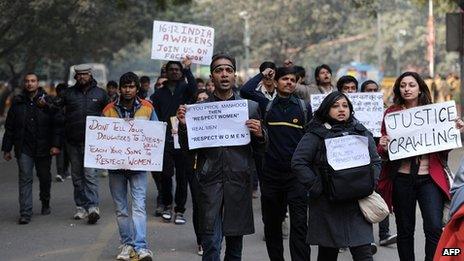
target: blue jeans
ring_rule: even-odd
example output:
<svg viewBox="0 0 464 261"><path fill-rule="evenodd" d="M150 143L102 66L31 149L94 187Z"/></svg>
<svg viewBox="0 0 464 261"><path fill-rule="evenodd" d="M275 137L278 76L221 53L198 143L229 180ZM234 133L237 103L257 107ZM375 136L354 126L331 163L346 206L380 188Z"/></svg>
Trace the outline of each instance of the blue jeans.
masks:
<svg viewBox="0 0 464 261"><path fill-rule="evenodd" d="M98 186L98 176L94 169L90 168L84 168L84 145L75 145L67 143L66 147L68 155L71 165L71 175L73 183L74 189L74 200L77 207L82 207L86 209L93 207L97 207L99 203Z"/></svg>
<svg viewBox="0 0 464 261"><path fill-rule="evenodd" d="M420 175L402 174L398 173L395 178L393 185L393 206L395 214L397 227L397 248L400 260L405 261L415 260L414 249L414 236L416 212L416 201L418 201L423 221L423 228L426 240L425 249L425 260L432 260L439 240L442 232L442 219L444 204L444 195L433 181L429 175Z"/></svg>
<svg viewBox="0 0 464 261"><path fill-rule="evenodd" d="M35 165L36 172L39 179L40 187L40 192L39 196L41 201L50 201L51 175L50 169L51 163L51 156L39 157L32 157L23 153L17 158L17 162L19 171L19 178L18 183L19 189L19 193L20 215L23 217L31 217L32 213L33 199L32 194L33 186L32 188L33 180L33 170Z"/></svg>
<svg viewBox="0 0 464 261"><path fill-rule="evenodd" d="M146 209L145 204L147 185L147 173L138 171L110 170L109 173L109 185L115 208L121 243L122 244L130 245L134 247L136 251L143 249L147 249L146 235L147 225ZM128 186L129 184L132 207L131 211L129 213L127 196L128 192Z"/></svg>
<svg viewBox="0 0 464 261"><path fill-rule="evenodd" d="M223 237L222 226L222 217L219 213L215 220L214 230L213 234L202 234L201 237L202 245L204 252L202 258L203 261L220 261L221 247ZM237 261L241 260L243 244L243 236L226 236L226 249L224 259L224 261Z"/></svg>

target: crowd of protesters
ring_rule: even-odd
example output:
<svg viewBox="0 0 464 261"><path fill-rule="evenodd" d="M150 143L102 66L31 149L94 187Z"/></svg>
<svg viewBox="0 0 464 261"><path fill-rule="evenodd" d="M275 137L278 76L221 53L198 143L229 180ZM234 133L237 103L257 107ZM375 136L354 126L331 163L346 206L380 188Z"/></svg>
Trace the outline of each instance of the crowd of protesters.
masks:
<svg viewBox="0 0 464 261"><path fill-rule="evenodd" d="M373 224L365 219L357 201L378 190L395 215L397 235L390 234L388 216L379 223L380 246L397 244L399 260L414 260L415 205L418 201L422 216L426 241L425 260L432 260L444 226L442 221L445 202L451 198L450 184L447 180L447 151L427 154L400 160L389 160L387 149L390 139L382 122L381 138L373 138L371 132L357 120L348 93L359 92L380 92L379 84L369 79L360 85L356 78L349 75L341 76L335 84L331 68L323 63L314 70L315 84L307 84L305 69L286 59L280 68L272 61L263 61L257 74L242 86L236 84L236 62L234 57L222 53L213 56L210 66L210 80L195 78L190 69L192 61L187 57L180 61L168 61L151 87L150 77L127 72L117 81L107 82L106 91L98 87L92 76L92 68L84 64L75 67L76 85L68 87L62 83L56 87L56 96L50 96L40 87L37 73L27 73L23 80L23 91L14 97L6 119L2 148L4 159L8 161L16 157L19 174L19 224L29 224L32 218L32 184L34 167L40 182L41 215L51 214L51 157L57 156L57 181L63 181L70 176L74 187L75 218L95 225L101 217L98 171L84 167L85 122L87 116L102 116L128 119L133 118L167 122L162 171L151 173L158 195L151 203L156 207L154 215L166 222L182 225L189 220L185 213L189 189L192 201L192 220L196 237L197 252L205 260L220 260L222 241L225 237L225 260L242 260L243 236L254 233L253 198L260 197L265 242L269 260L284 260L284 243L286 219L290 220L289 245L291 260L310 260L311 245L318 245L318 260L337 260L338 253L349 249L354 260L372 260L377 248L374 242ZM114 204L121 245L116 260L152 260L153 256L146 239L147 231L146 196L148 188L148 172L111 169L108 173L109 187ZM189 149L186 116L186 104L240 100L248 102L248 120L244 123L250 131L251 142L245 145L195 149ZM335 193L337 184L330 183L334 190L328 189L328 177L333 171L326 156L325 140L349 134L365 137L368 142L369 165L336 172L350 177L340 185L355 188ZM393 105L386 109L386 113L431 104L434 96L420 76L413 72L406 72L398 77L393 87ZM310 101L313 94L327 94L317 111L312 109ZM458 117L455 128L464 131L464 123ZM439 87L434 86L435 94L450 98L450 93L441 94ZM174 135L179 136L180 149L174 145Z"/></svg>

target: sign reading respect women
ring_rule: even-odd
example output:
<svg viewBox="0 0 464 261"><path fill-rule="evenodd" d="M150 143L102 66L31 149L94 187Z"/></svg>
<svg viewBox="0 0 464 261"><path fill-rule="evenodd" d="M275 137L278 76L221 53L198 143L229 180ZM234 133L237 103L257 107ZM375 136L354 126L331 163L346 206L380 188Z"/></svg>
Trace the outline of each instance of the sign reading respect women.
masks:
<svg viewBox="0 0 464 261"><path fill-rule="evenodd" d="M388 151L390 160L394 160L446 150L457 148L462 146L460 133L456 126L457 111L454 100L448 102L426 105L390 113L385 116L386 131L390 138L388 146Z"/></svg>
<svg viewBox="0 0 464 261"><path fill-rule="evenodd" d="M84 166L89 168L112 169L122 169L144 171L161 171L163 164L163 155L165 142L166 126L165 122L141 120L113 118L105 117L87 116L86 125L85 151L84 158Z"/></svg>
<svg viewBox="0 0 464 261"><path fill-rule="evenodd" d="M187 106L186 113L186 121L188 137L188 144L190 149L213 147L247 145L250 141L250 132L245 123L248 119L248 102L245 100L228 101L205 103L201 103Z"/></svg>
<svg viewBox="0 0 464 261"><path fill-rule="evenodd" d="M152 48L151 57L153 59L168 60L175 60L179 61L184 57L189 56L193 63L208 65L210 64L213 53L214 41L214 28L189 24L160 21L154 21L153 26Z"/></svg>

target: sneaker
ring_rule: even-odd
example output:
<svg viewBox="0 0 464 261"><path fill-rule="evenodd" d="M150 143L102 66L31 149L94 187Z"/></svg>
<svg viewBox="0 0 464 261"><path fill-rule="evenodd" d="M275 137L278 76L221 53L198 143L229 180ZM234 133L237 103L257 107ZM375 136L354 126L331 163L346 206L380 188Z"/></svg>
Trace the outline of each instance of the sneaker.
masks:
<svg viewBox="0 0 464 261"><path fill-rule="evenodd" d="M47 215L51 214L51 212L50 205L48 200L46 200L42 201L41 215Z"/></svg>
<svg viewBox="0 0 464 261"><path fill-rule="evenodd" d="M23 216L19 218L18 223L18 224L23 225L27 224L29 223L31 219L28 217Z"/></svg>
<svg viewBox="0 0 464 261"><path fill-rule="evenodd" d="M391 235L386 237L386 238L380 240L379 242L380 246L387 246L392 244L396 244L397 242L397 235L395 234L396 235Z"/></svg>
<svg viewBox="0 0 464 261"><path fill-rule="evenodd" d="M288 239L289 237L289 221L287 216L282 223L282 238L284 239Z"/></svg>
<svg viewBox="0 0 464 261"><path fill-rule="evenodd" d="M184 225L186 222L186 220L183 213L177 212L179 213L175 213L175 219L174 223L177 225Z"/></svg>
<svg viewBox="0 0 464 261"><path fill-rule="evenodd" d="M147 249L139 249L141 250L137 251L138 256L138 260L141 261L151 261L152 259L152 255L153 255L151 251Z"/></svg>
<svg viewBox="0 0 464 261"><path fill-rule="evenodd" d="M154 216L159 217L161 217L165 208L163 205L158 205L155 210Z"/></svg>
<svg viewBox="0 0 464 261"><path fill-rule="evenodd" d="M88 211L89 212L88 217L88 224L93 224L97 223L98 219L100 219L99 207L90 207Z"/></svg>
<svg viewBox="0 0 464 261"><path fill-rule="evenodd" d="M78 220L85 219L87 217L88 213L85 209L81 207L77 207L76 209L76 213L74 215L74 219Z"/></svg>
<svg viewBox="0 0 464 261"><path fill-rule="evenodd" d="M55 180L58 182L64 182L65 179L62 177L64 176L62 176L58 174L58 175L55 176Z"/></svg>
<svg viewBox="0 0 464 261"><path fill-rule="evenodd" d="M133 256L135 256L135 253L133 247L129 245L122 245L118 248L121 249L119 253L116 258L118 260L130 261Z"/></svg>
<svg viewBox="0 0 464 261"><path fill-rule="evenodd" d="M162 213L162 217L164 221L169 222L171 221L172 217L172 211L170 206L166 207L165 207L164 211Z"/></svg>
<svg viewBox="0 0 464 261"><path fill-rule="evenodd" d="M204 253L203 249L201 245L198 245L197 252L197 253L199 256L203 256L203 252Z"/></svg>

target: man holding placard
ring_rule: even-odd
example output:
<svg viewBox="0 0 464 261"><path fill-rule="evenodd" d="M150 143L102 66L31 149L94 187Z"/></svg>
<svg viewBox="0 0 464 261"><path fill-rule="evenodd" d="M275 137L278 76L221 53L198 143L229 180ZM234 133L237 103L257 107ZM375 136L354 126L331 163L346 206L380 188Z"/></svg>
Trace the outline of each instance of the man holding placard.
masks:
<svg viewBox="0 0 464 261"><path fill-rule="evenodd" d="M131 260L134 250L138 256L138 260L152 260L152 252L148 249L146 239L146 213L145 202L147 186L147 171L118 170L109 170L109 182L110 190L116 210L116 214L121 243L120 252L117 257L118 260ZM122 75L119 82L120 96L118 100L107 105L103 112L103 116L130 119L141 119L157 121L157 116L151 103L138 97L137 94L140 90L140 85L139 78L133 72L129 72ZM132 209L128 212L128 205L127 194L131 195ZM127 188L128 184L130 189L128 194Z"/></svg>
<svg viewBox="0 0 464 261"><path fill-rule="evenodd" d="M254 233L251 178L254 166L253 157L253 152L264 150L267 138L261 126L258 104L249 100L246 104L249 120L237 121L236 125L243 124L249 129L250 143L243 145L232 145L224 146L224 143L213 144L209 147L197 149L197 173L200 185L198 198L199 210L199 229L202 236L203 260L220 260L222 238L225 236L226 242L225 260L241 260L243 244L243 235ZM225 54L218 54L213 57L210 67L212 81L215 85L215 92L206 102L224 102L210 104L232 104L231 101L238 101L233 105L241 106L240 97L232 91L235 81L235 72L236 68L235 59ZM194 110L195 106L186 107L181 105L177 113L177 117L180 121L179 128L180 145L185 148L189 147L190 141L187 136L192 130L190 126L186 125L186 114ZM239 117L238 113L230 117Z"/></svg>

